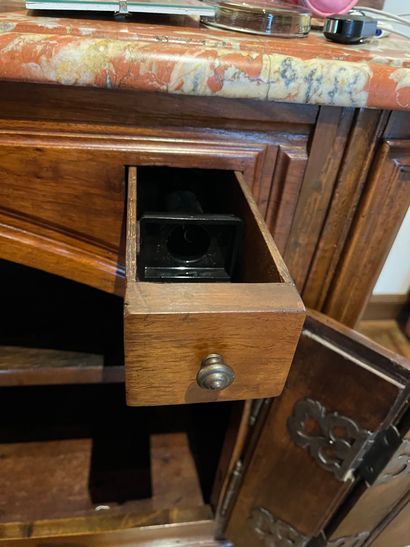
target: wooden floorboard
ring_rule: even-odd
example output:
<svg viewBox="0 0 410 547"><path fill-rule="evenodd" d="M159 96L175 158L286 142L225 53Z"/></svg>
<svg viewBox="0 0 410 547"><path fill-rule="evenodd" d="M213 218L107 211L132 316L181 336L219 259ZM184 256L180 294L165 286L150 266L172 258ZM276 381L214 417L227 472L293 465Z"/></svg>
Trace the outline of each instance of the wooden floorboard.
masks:
<svg viewBox="0 0 410 547"><path fill-rule="evenodd" d="M403 332L398 324L395 320L364 320L359 323L357 330L371 339L390 350L400 354L410 359L410 341Z"/></svg>

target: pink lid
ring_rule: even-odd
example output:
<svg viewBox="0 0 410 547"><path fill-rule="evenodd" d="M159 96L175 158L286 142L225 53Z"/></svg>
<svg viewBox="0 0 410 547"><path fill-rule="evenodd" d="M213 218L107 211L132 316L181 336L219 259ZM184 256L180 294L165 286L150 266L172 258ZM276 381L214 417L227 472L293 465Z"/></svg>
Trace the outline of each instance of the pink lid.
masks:
<svg viewBox="0 0 410 547"><path fill-rule="evenodd" d="M355 5L357 4L358 0L294 0L290 0L295 4L303 5L311 9L314 14L323 17L338 13L345 13Z"/></svg>

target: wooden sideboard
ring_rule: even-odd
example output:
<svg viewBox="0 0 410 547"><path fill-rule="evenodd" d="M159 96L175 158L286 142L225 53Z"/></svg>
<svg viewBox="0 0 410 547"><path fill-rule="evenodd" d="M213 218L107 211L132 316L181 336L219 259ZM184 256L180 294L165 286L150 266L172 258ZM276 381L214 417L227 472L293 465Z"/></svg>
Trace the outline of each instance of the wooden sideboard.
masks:
<svg viewBox="0 0 410 547"><path fill-rule="evenodd" d="M0 89L0 253L7 283L3 299L15 325L34 324L44 311L44 331L58 327L60 314L68 318L53 340L69 340L71 328L81 342L71 352L41 343L10 344L4 351L0 383L7 391L7 405L16 412L16 427L28 445L21 454L11 434L5 450L13 475L23 453L38 463L38 483L21 481L22 496L43 496L41 475L56 457L71 478L79 472L79 490L87 490L86 472L90 449L85 433L73 428L64 412L56 411L66 430L64 440L48 435L47 449L24 431L25 415L18 412L19 400L33 403L33 420L43 421L56 436L57 425L41 409L48 396L53 403L80 400L93 431L99 421L93 408L100 409L112 442L106 454L115 463L115 419L123 420L120 430L123 440L143 422L170 436L151 439L151 465L145 461L140 469L151 469L154 491L146 484L136 505L124 505L124 499L110 509L98 509L74 494L72 480L57 480L57 492L73 501L72 514L61 516L55 507L34 508L25 520L14 496L14 520L1 514L0 537L11 545L35 544L120 545L185 538L189 541L209 541L213 534L233 540L239 546L275 545L285 525L291 544L306 545L313 539L329 545L357 545L376 539L409 490L403 479L377 483L394 450L405 450L408 425L408 364L348 330L358 321L410 201L410 113L167 95L1 82ZM132 167L154 166L238 172L248 186L306 306L332 317L309 314L283 395L246 403L259 376L250 370L238 401L149 410L123 408L123 363L121 353L122 303L126 272L127 172ZM327 421L336 415L345 417L341 429L353 421L362 436L370 435L349 466L340 455L336 458L345 471L326 470L317 463L302 430L308 418ZM373 440L394 426L398 432L388 454L374 472L366 474L359 456L369 451ZM119 356L112 367L91 342L103 337L108 344L114 332ZM41 294L57 300L66 292L64 308L30 301L36 288L26 289L28 278L36 279ZM105 473L104 481L128 481L120 472L128 466L120 463L115 474ZM293 412L300 421L293 442L288 429ZM196 432L196 461L189 455L188 440ZM311 415L294 408L298 402L308 400ZM187 435L178 435L170 424L174 421ZM317 443L329 443L313 427ZM105 448L100 424L97 437ZM174 485L171 477L183 475Z"/></svg>
<svg viewBox="0 0 410 547"><path fill-rule="evenodd" d="M408 205L409 147L409 114L374 110L270 103L212 98L189 97L10 83L0 84L1 118L1 160L7 183L1 186L2 257L42 269L119 295L123 294L125 238L125 165L162 165L235 170L243 172L306 305L323 312L349 326L354 326L367 300Z"/></svg>

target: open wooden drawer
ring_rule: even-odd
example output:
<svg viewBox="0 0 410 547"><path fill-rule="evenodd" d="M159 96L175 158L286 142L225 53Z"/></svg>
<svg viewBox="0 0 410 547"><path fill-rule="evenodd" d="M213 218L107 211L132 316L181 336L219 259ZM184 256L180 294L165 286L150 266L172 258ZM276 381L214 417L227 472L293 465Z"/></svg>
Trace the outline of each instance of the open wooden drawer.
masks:
<svg viewBox="0 0 410 547"><path fill-rule="evenodd" d="M242 219L244 232L234 277L230 283L147 282L139 280L137 264L139 240L137 210L139 176L136 167L131 167L128 176L127 233L125 316L125 371L128 405L156 405L258 398L277 396L283 389L305 317L304 307L278 251L241 174L227 171L202 171L206 185L218 185L228 214L234 214Z"/></svg>

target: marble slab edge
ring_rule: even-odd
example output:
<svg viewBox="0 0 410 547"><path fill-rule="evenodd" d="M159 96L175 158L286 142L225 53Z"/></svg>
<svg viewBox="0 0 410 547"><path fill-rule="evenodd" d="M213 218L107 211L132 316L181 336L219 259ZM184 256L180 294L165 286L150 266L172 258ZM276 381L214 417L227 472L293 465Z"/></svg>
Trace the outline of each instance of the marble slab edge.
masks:
<svg viewBox="0 0 410 547"><path fill-rule="evenodd" d="M114 22L102 22L36 17L14 12L0 14L0 80L42 83L191 95L287 102L291 103L410 110L410 65L409 42L404 39L390 39L382 44L376 43L371 47L349 48L328 44L320 35L298 40L268 39L260 37L214 32L198 28L189 29L135 23L119 25Z"/></svg>

